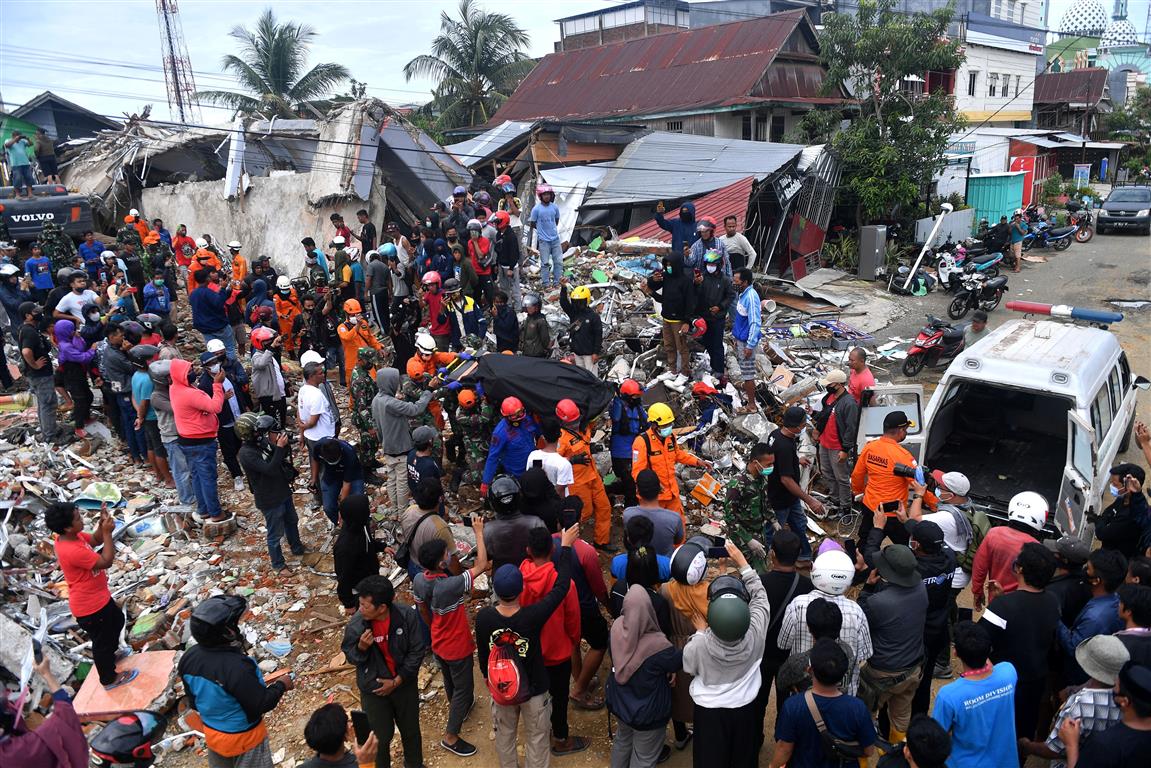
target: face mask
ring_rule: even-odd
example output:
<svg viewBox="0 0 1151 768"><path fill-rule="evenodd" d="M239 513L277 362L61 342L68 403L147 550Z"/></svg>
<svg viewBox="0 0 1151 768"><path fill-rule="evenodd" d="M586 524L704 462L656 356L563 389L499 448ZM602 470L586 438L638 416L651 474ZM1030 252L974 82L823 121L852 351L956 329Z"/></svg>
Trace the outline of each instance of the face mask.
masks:
<svg viewBox="0 0 1151 768"><path fill-rule="evenodd" d="M673 430L673 426L668 426L659 428L658 432L660 436L665 438L671 436Z"/></svg>
<svg viewBox="0 0 1151 768"><path fill-rule="evenodd" d="M1109 491L1111 496L1116 498L1120 497L1121 493L1120 489L1114 486L1109 486Z"/></svg>
<svg viewBox="0 0 1151 768"><path fill-rule="evenodd" d="M665 273L669 275L672 274L673 270L671 266L667 265L664 269Z"/></svg>
<svg viewBox="0 0 1151 768"><path fill-rule="evenodd" d="M705 267L707 272L713 274L717 272L719 266L712 264L707 264Z"/></svg>
<svg viewBox="0 0 1151 768"><path fill-rule="evenodd" d="M450 243L454 243L458 241L458 237L456 236L448 236L446 240Z"/></svg>
<svg viewBox="0 0 1151 768"><path fill-rule="evenodd" d="M92 313L87 316L87 319L91 322L98 322L100 318L99 313Z"/></svg>
<svg viewBox="0 0 1151 768"><path fill-rule="evenodd" d="M351 323L357 323L359 320L359 315L349 315L348 318L348 322Z"/></svg>
<svg viewBox="0 0 1151 768"><path fill-rule="evenodd" d="M760 475L765 478L769 477L773 473L774 469L774 465L760 468Z"/></svg>
<svg viewBox="0 0 1151 768"><path fill-rule="evenodd" d="M218 363L215 363L208 366L208 370L210 373L215 374L219 372L222 366Z"/></svg>
<svg viewBox="0 0 1151 768"><path fill-rule="evenodd" d="M825 389L828 393L835 394L837 391L836 387L832 385L828 385Z"/></svg>
<svg viewBox="0 0 1151 768"><path fill-rule="evenodd" d="M163 278L158 278L153 281L155 285L160 286L161 286L165 283L165 279Z"/></svg>

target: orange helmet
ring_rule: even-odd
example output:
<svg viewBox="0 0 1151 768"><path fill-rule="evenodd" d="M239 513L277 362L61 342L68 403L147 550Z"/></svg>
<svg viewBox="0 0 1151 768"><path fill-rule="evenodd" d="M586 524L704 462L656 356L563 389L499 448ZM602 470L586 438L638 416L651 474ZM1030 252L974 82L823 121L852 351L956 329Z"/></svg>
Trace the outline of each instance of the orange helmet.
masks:
<svg viewBox="0 0 1151 768"><path fill-rule="evenodd" d="M406 364L406 373L411 379L422 378L427 373L422 363L417 357L413 356Z"/></svg>
<svg viewBox="0 0 1151 768"><path fill-rule="evenodd" d="M501 210L494 213L495 222L497 229L503 230L510 225L510 215L507 211Z"/></svg>
<svg viewBox="0 0 1151 768"><path fill-rule="evenodd" d="M131 215L125 215L123 220L126 224L130 224L134 223L135 219L135 217Z"/></svg>
<svg viewBox="0 0 1151 768"><path fill-rule="evenodd" d="M264 350L271 341L275 338L276 334L271 328L262 326L252 330L250 337L253 348L260 350Z"/></svg>
<svg viewBox="0 0 1151 768"><path fill-rule="evenodd" d="M363 310L359 301L355 299L347 299L343 305L343 311L347 314L361 314Z"/></svg>
<svg viewBox="0 0 1151 768"><path fill-rule="evenodd" d="M570 399L562 399L557 405L555 410L556 416L561 422L567 423L579 420L581 416L580 410L576 403Z"/></svg>
<svg viewBox="0 0 1151 768"><path fill-rule="evenodd" d="M158 232L153 231L147 233L143 239L143 244L148 245L153 244L159 242L161 238Z"/></svg>
<svg viewBox="0 0 1151 768"><path fill-rule="evenodd" d="M642 394L642 389L639 383L633 379L629 378L621 382L619 392L625 396L636 396Z"/></svg>
<svg viewBox="0 0 1151 768"><path fill-rule="evenodd" d="M463 389L459 391L457 398L459 405L465 408L471 408L476 404L477 400L476 394L473 390L467 389Z"/></svg>
<svg viewBox="0 0 1151 768"><path fill-rule="evenodd" d="M501 415L507 418L524 417L525 409L521 401L517 397L509 396L502 401L501 408Z"/></svg>
<svg viewBox="0 0 1151 768"><path fill-rule="evenodd" d="M500 354L514 356L516 353L512 350L503 350Z"/></svg>

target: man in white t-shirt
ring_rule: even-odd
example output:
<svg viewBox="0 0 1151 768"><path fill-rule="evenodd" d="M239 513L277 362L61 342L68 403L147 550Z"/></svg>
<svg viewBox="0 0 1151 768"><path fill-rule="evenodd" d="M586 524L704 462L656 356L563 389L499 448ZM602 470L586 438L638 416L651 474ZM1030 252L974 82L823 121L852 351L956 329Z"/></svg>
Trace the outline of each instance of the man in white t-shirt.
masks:
<svg viewBox="0 0 1151 768"><path fill-rule="evenodd" d="M967 495L971 486L969 479L963 473L935 470L932 474L937 486L935 494L940 500L937 511L921 515L922 520L934 522L943 532L945 544L958 556L965 552L974 533L969 519L970 503ZM961 591L970 583L970 574L961 567L956 567L952 584L952 605ZM951 676L950 662L945 665L937 661L934 677L946 679Z"/></svg>
<svg viewBox="0 0 1151 768"><path fill-rule="evenodd" d="M88 278L85 272L78 269L71 277L69 283L71 290L59 300L53 313L54 319L74 319L81 325L84 321L82 309L86 304L101 304L98 294L88 288Z"/></svg>
<svg viewBox="0 0 1151 768"><path fill-rule="evenodd" d="M318 504L318 482L319 464L315 452L315 446L323 438L336 436L336 419L330 402L320 386L325 377L325 368L323 363L309 362L303 368L304 382L298 393L297 411L301 435L308 448L310 463L310 483L309 487L313 489L314 505Z"/></svg>
<svg viewBox="0 0 1151 768"><path fill-rule="evenodd" d="M557 444L561 434L561 426L553 420L548 420L541 426L541 432L544 442L544 447L530 452L525 468L529 469L537 466L537 461L561 497L566 497L568 489L574 482L574 477L572 465L569 460L557 453Z"/></svg>

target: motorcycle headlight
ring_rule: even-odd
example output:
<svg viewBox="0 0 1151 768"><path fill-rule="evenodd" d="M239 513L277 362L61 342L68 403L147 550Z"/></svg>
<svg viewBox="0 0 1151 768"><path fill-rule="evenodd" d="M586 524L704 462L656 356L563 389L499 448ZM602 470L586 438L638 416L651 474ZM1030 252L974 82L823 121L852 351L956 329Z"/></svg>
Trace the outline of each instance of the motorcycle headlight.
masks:
<svg viewBox="0 0 1151 768"><path fill-rule="evenodd" d="M940 341L940 337L936 337L924 341L921 345L924 348L929 348L938 345Z"/></svg>
<svg viewBox="0 0 1151 768"><path fill-rule="evenodd" d="M1136 212L1136 217L1146 217L1151 215L1151 209L1143 209Z"/></svg>

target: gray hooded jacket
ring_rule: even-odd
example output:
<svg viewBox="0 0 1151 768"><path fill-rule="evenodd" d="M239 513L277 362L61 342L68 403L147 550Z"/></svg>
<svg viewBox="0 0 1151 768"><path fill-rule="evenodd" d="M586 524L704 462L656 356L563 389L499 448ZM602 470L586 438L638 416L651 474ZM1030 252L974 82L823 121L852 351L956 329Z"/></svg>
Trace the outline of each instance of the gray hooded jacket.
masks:
<svg viewBox="0 0 1151 768"><path fill-rule="evenodd" d="M413 402L401 400L396 397L400 381L399 371L394 368L382 368L377 373L378 392L372 401L371 410L383 454L394 456L406 454L413 448L410 432L409 419L423 414L432 398L431 391L425 391L417 401Z"/></svg>

